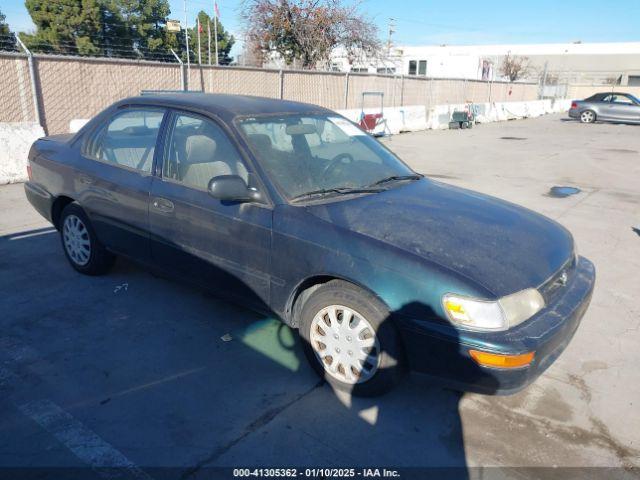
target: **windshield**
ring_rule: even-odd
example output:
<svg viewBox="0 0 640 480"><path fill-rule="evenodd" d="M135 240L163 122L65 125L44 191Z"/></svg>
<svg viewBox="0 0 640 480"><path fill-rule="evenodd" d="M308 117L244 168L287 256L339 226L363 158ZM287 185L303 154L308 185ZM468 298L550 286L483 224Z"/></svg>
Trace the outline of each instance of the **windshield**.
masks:
<svg viewBox="0 0 640 480"><path fill-rule="evenodd" d="M633 99L637 104L640 104L640 99L639 99L633 95L631 94L629 94L629 97Z"/></svg>
<svg viewBox="0 0 640 480"><path fill-rule="evenodd" d="M388 179L401 181L405 177L416 176L411 170L376 140L342 117L318 115L286 115L243 119L240 123L240 127L261 165L289 199L295 199L310 194L324 194L355 193L359 189L363 192L371 192L376 183Z"/></svg>

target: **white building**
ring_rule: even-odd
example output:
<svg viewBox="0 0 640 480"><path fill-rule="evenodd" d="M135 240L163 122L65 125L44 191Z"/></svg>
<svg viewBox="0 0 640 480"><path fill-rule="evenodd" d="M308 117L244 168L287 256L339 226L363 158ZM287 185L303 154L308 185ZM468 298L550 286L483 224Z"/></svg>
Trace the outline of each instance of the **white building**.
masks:
<svg viewBox="0 0 640 480"><path fill-rule="evenodd" d="M460 78L493 80L502 79L500 68L504 59L508 55L528 58L530 68L528 78L538 79L546 69L548 75L558 77L575 82L614 81L623 85L640 85L640 41L626 43L584 43L512 45L428 46L394 46L384 60L363 60L350 65L346 58L337 51L331 63L336 70L345 71L377 73L388 73L445 78Z"/></svg>

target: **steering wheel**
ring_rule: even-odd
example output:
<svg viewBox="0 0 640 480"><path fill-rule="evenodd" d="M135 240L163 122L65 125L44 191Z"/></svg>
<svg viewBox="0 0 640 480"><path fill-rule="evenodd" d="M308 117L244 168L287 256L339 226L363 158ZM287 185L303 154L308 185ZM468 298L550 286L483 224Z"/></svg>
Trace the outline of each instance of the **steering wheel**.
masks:
<svg viewBox="0 0 640 480"><path fill-rule="evenodd" d="M335 156L328 164L324 169L322 173L322 178L326 179L329 174L332 173L335 168L342 164L350 164L354 162L354 157L350 153L344 152ZM342 160L348 160L346 163Z"/></svg>

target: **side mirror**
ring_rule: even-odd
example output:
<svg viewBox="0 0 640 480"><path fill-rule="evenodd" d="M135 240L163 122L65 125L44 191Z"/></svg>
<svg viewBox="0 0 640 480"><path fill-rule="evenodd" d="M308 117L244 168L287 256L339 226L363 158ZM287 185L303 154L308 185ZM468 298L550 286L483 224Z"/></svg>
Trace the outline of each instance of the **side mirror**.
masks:
<svg viewBox="0 0 640 480"><path fill-rule="evenodd" d="M214 177L209 181L208 188L209 194L213 197L223 201L234 202L248 202L260 200L260 193L256 190L250 189L245 181L239 175L223 175Z"/></svg>

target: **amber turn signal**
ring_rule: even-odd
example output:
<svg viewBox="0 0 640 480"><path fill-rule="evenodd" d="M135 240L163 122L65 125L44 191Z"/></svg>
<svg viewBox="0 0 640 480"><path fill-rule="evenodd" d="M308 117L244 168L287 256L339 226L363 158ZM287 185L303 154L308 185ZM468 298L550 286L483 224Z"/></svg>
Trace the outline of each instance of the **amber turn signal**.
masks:
<svg viewBox="0 0 640 480"><path fill-rule="evenodd" d="M481 366L497 368L519 368L527 366L531 363L534 358L535 352L530 352L517 355L509 355L497 354L474 350L469 350L469 353L474 360Z"/></svg>

